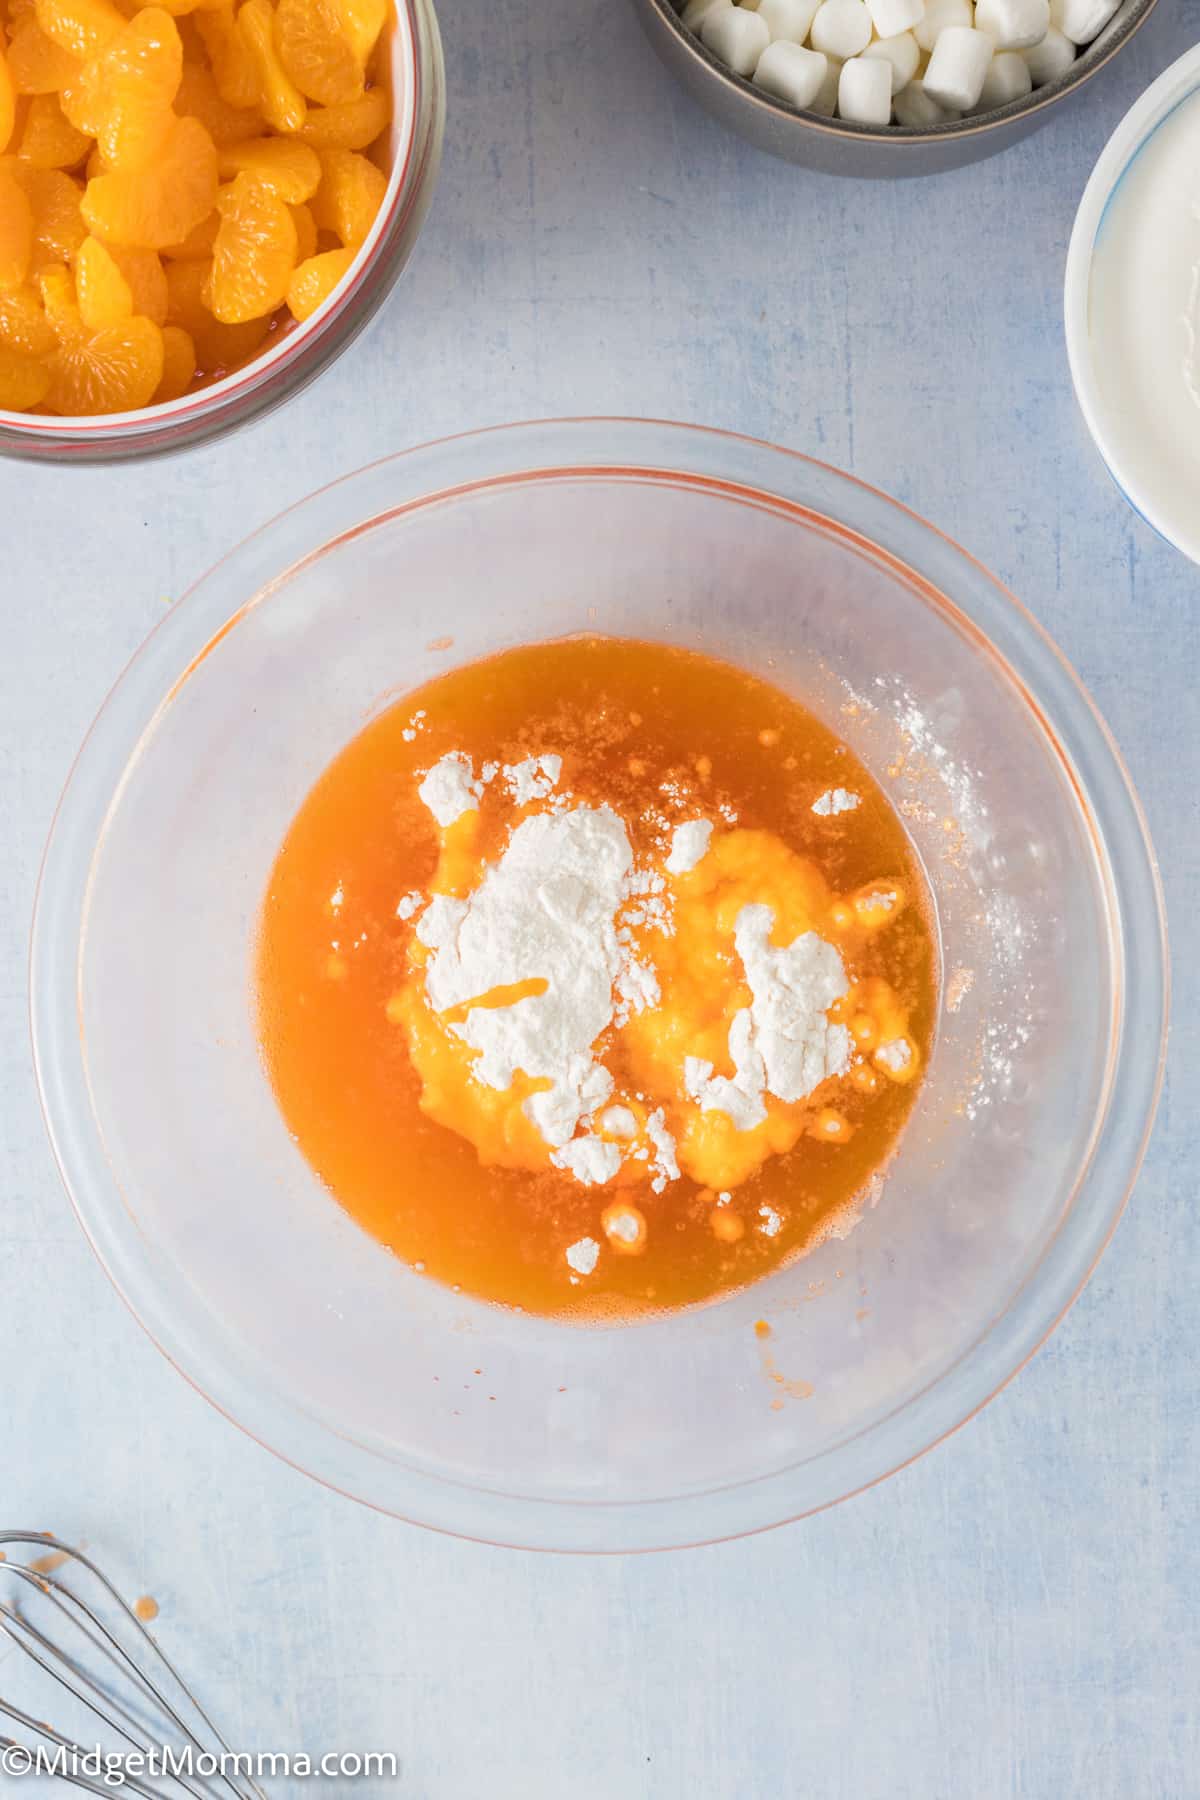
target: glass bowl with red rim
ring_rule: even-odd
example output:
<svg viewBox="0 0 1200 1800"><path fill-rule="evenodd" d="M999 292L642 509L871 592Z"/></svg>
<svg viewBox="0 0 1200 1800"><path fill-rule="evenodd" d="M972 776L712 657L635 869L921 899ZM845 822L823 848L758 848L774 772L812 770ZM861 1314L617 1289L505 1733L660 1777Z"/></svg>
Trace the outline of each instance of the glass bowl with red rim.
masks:
<svg viewBox="0 0 1200 1800"><path fill-rule="evenodd" d="M274 409L322 373L353 341L378 310L407 266L430 205L440 162L446 110L444 69L439 31L432 0L398 0L389 33L389 76L393 99L393 118L387 141L388 186L374 224L344 280L307 321L274 327L262 352L226 376L170 402L132 412L72 418L0 410L0 455L54 462L112 462L180 451L224 434Z"/></svg>
<svg viewBox="0 0 1200 1800"><path fill-rule="evenodd" d="M557 1551L658 1549L751 1533L830 1505L904 1465L973 1415L1037 1349L1082 1287L1113 1231L1138 1170L1157 1102L1167 1021L1167 952L1160 883L1142 812L1117 748L1080 682L1035 619L972 557L903 506L835 469L763 443L678 424L588 418L517 426L441 442L382 461L314 495L249 538L197 584L157 627L109 698L79 755L52 828L35 911L31 988L37 1077L55 1151L82 1226L131 1310L185 1376L256 1439L323 1482L387 1513L476 1539ZM375 713L454 664L579 630L654 639L720 655L780 685L832 725L893 800L929 877L942 967L941 1005L930 1062L897 1153L849 1231L716 1304L601 1329L518 1313L442 1287L370 1238L331 1198L290 1137L259 1057L251 974L257 920L277 846L316 778ZM423 1173L397 1167L397 1193Z"/></svg>

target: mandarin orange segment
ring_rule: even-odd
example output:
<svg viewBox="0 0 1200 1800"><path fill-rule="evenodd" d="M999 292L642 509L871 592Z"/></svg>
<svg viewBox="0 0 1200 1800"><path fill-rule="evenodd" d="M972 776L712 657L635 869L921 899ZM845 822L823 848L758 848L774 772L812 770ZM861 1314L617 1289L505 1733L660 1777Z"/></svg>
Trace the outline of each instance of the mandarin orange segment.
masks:
<svg viewBox="0 0 1200 1800"><path fill-rule="evenodd" d="M305 202L315 193L322 176L321 164L315 151L303 143L278 137L260 137L229 146L220 151L218 161L219 174L224 179L231 179L244 172L285 202L293 205Z"/></svg>
<svg viewBox="0 0 1200 1800"><path fill-rule="evenodd" d="M320 307L343 279L355 259L356 251L352 249L342 249L311 256L297 267L288 285L286 299L290 312L299 321L306 320Z"/></svg>
<svg viewBox="0 0 1200 1800"><path fill-rule="evenodd" d="M206 128L218 148L256 137L265 130L264 121L254 106L236 107L229 104L220 93L211 70L204 64L185 60L175 104L179 113L197 118Z"/></svg>
<svg viewBox="0 0 1200 1800"><path fill-rule="evenodd" d="M131 317L135 310L131 288L109 249L99 240L89 236L80 248L74 264L78 307L83 324L90 330L98 330Z"/></svg>
<svg viewBox="0 0 1200 1800"><path fill-rule="evenodd" d="M337 0L279 0L275 18L275 30L280 60L289 77L305 96L327 106L355 101L363 91L365 69L343 28Z"/></svg>
<svg viewBox="0 0 1200 1800"><path fill-rule="evenodd" d="M362 151L375 142L390 122L390 104L385 90L377 87L369 89L356 99L340 105L310 108L297 136L316 149L337 148Z"/></svg>
<svg viewBox="0 0 1200 1800"><path fill-rule="evenodd" d="M168 297L167 324L181 326L194 338L204 325L206 315L210 320L203 298L211 272L211 258L204 260L166 263L165 270Z"/></svg>
<svg viewBox="0 0 1200 1800"><path fill-rule="evenodd" d="M275 15L268 0L245 0L237 16L237 27L254 61L258 78L261 110L269 123L278 131L288 133L297 131L305 118L306 101L285 70L280 60L275 37Z"/></svg>
<svg viewBox="0 0 1200 1800"><path fill-rule="evenodd" d="M54 334L56 345L78 341L88 332L79 311L75 284L70 271L63 264L51 264L39 271L37 282L46 319Z"/></svg>
<svg viewBox="0 0 1200 1800"><path fill-rule="evenodd" d="M207 52L216 89L225 104L240 109L258 109L261 97L258 64L243 33L238 30L233 4L228 4L195 16L195 29Z"/></svg>
<svg viewBox="0 0 1200 1800"><path fill-rule="evenodd" d="M34 220L31 206L23 187L10 169L0 164L0 293L7 293L22 288L29 273L34 248Z"/></svg>
<svg viewBox="0 0 1200 1800"><path fill-rule="evenodd" d="M214 247L209 302L214 317L223 324L241 324L270 315L283 303L296 260L297 230L286 203L249 173L241 173L217 200L221 219Z"/></svg>
<svg viewBox="0 0 1200 1800"><path fill-rule="evenodd" d="M240 325L224 325L215 320L205 300L211 282L211 262L194 261L168 264L166 271L169 296L168 322L185 330L193 341L199 372L211 378L238 367L250 357L260 345L268 328L268 320L256 320Z"/></svg>
<svg viewBox="0 0 1200 1800"><path fill-rule="evenodd" d="M115 172L90 180L83 203L83 217L92 233L110 243L158 250L182 241L205 220L215 202L217 190L217 154L211 138L199 121L182 117L171 126L159 156L149 168L133 172Z"/></svg>
<svg viewBox="0 0 1200 1800"><path fill-rule="evenodd" d="M56 338L43 309L40 293L30 284L9 292L0 292L0 344L31 357L42 357L54 348Z"/></svg>
<svg viewBox="0 0 1200 1800"><path fill-rule="evenodd" d="M3 32L0 32L0 154L8 148L15 127L17 95L5 52Z"/></svg>
<svg viewBox="0 0 1200 1800"><path fill-rule="evenodd" d="M163 249L162 256L169 261L206 261L211 258L217 230L221 221L215 207L186 238Z"/></svg>
<svg viewBox="0 0 1200 1800"><path fill-rule="evenodd" d="M160 328L147 319L135 317L64 344L49 358L50 384L45 399L51 410L67 417L138 410L150 402L162 378L164 363L163 337Z"/></svg>
<svg viewBox="0 0 1200 1800"><path fill-rule="evenodd" d="M139 10L148 5L158 5L178 20L183 20L203 10L211 10L224 3L224 0L121 0L122 4L130 3L133 10Z"/></svg>
<svg viewBox="0 0 1200 1800"><path fill-rule="evenodd" d="M35 270L47 264L70 262L87 233L81 214L82 187L65 171L40 169L30 164L18 161L8 166L23 189L32 209L34 234L33 265Z"/></svg>
<svg viewBox="0 0 1200 1800"><path fill-rule="evenodd" d="M154 250L109 245L107 250L130 289L134 313L147 317L160 326L166 322L168 302L167 283L162 261Z"/></svg>
<svg viewBox="0 0 1200 1800"><path fill-rule="evenodd" d="M46 397L51 381L50 372L46 364L4 344L0 344L0 408L15 411L24 411L41 404Z"/></svg>
<svg viewBox="0 0 1200 1800"><path fill-rule="evenodd" d="M98 54L125 24L124 16L110 0L36 0L35 10L38 24L48 37L71 56L85 60Z"/></svg>
<svg viewBox="0 0 1200 1800"><path fill-rule="evenodd" d="M289 207L297 230L297 266L317 253L317 228L310 209L306 204L294 204Z"/></svg>
<svg viewBox="0 0 1200 1800"><path fill-rule="evenodd" d="M153 398L155 405L179 398L189 389L196 371L196 359L194 345L188 333L179 326L166 326L163 330L163 373Z"/></svg>
<svg viewBox="0 0 1200 1800"><path fill-rule="evenodd" d="M41 168L68 169L77 167L88 155L91 148L91 139L73 125L65 116L57 94L34 95L29 101L18 149L20 159Z"/></svg>
<svg viewBox="0 0 1200 1800"><path fill-rule="evenodd" d="M164 325L167 316L168 296L166 277L158 254L149 250L106 245L99 239L87 237L75 258L74 269L79 308L84 324L95 330L135 314L150 318L155 324Z"/></svg>
<svg viewBox="0 0 1200 1800"><path fill-rule="evenodd" d="M65 117L72 126L90 140L94 140L98 123L93 112L90 89L85 85L85 74L89 66L86 62L76 65L76 72L69 81L61 86L57 96ZM89 161L100 154L93 141Z"/></svg>
<svg viewBox="0 0 1200 1800"><path fill-rule="evenodd" d="M80 60L65 51L43 32L36 19L32 16L22 21L14 30L7 57L9 73L16 93L27 95L59 92L77 78L81 67Z"/></svg>
<svg viewBox="0 0 1200 1800"><path fill-rule="evenodd" d="M387 182L381 171L362 154L339 149L319 151L322 168L322 180L312 203L313 215L319 230L333 231L344 247L356 247L362 243L371 229L386 192Z"/></svg>
<svg viewBox="0 0 1200 1800"><path fill-rule="evenodd" d="M388 0L337 0L340 26L364 70L384 29L389 13Z"/></svg>
<svg viewBox="0 0 1200 1800"><path fill-rule="evenodd" d="M100 151L114 172L143 170L160 154L174 123L173 104L182 79L182 44L173 18L159 6L145 8L121 30L103 52L86 65L80 84L83 107Z"/></svg>

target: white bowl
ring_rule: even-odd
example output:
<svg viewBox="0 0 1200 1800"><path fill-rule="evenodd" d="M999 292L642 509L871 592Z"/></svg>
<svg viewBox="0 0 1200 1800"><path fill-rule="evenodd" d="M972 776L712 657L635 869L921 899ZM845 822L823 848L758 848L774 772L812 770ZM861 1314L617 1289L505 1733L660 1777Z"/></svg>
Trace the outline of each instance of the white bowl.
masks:
<svg viewBox="0 0 1200 1800"><path fill-rule="evenodd" d="M1155 132L1180 104L1200 92L1200 46L1196 46L1171 65L1147 90L1123 118L1099 158L1082 197L1070 241L1065 274L1065 325L1068 356L1077 399L1092 437L1118 489L1134 509L1163 539L1200 564L1200 506L1186 519L1172 513L1143 471L1135 468L1112 428L1096 368L1103 350L1093 329L1093 279L1096 245L1109 208L1128 172Z"/></svg>

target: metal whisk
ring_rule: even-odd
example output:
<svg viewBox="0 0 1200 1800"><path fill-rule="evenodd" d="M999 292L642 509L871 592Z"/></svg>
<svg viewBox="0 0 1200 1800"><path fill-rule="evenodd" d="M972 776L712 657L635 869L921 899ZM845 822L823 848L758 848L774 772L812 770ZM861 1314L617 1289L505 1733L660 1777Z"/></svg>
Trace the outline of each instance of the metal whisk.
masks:
<svg viewBox="0 0 1200 1800"><path fill-rule="evenodd" d="M266 1800L244 1757L238 1758L132 1608L87 1555L40 1534L0 1530L0 1718L18 1729L18 1737L0 1736L0 1767L31 1778L20 1785L36 1793L38 1774L99 1795L126 1793L152 1800L176 1800L185 1793L197 1800ZM10 1792L9 1784L0 1778L0 1791Z"/></svg>

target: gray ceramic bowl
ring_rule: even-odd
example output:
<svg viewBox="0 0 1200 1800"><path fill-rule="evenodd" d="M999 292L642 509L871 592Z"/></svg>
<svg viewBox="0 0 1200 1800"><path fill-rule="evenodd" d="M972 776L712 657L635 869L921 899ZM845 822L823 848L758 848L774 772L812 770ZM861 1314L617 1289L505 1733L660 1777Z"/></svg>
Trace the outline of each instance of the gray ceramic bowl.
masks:
<svg viewBox="0 0 1200 1800"><path fill-rule="evenodd" d="M1001 108L928 129L864 126L801 111L772 97L726 68L682 23L674 0L633 0L651 42L665 64L712 114L758 147L796 163L831 173L891 178L932 173L982 159L1032 131L1059 101L1074 95L1121 50L1152 11L1156 0L1123 0L1111 22L1064 76Z"/></svg>

